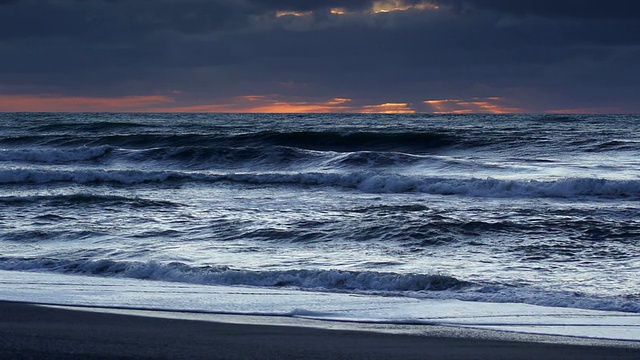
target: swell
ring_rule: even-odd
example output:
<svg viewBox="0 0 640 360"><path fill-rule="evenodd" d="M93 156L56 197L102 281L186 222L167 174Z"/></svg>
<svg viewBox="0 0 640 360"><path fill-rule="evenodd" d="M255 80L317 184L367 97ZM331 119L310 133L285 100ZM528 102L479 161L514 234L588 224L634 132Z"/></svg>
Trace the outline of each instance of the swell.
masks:
<svg viewBox="0 0 640 360"><path fill-rule="evenodd" d="M370 132L337 132L333 131L321 132L305 131L301 132L263 132L255 134L239 135L234 140L242 142L255 143L264 143L274 145L288 146L313 150L342 152L365 151L400 151L421 153L452 145L461 141L457 137L442 133L434 132L404 132L392 133Z"/></svg>
<svg viewBox="0 0 640 360"><path fill-rule="evenodd" d="M254 147L200 146L159 147L146 149L129 149L117 148L109 145L70 147L46 147L7 149L0 149L0 162L28 164L62 165L84 163L106 163L110 161L138 164L150 163L155 166L162 162L161 166L179 169L250 168L265 166L270 169L284 169L291 166L305 167L318 166L325 168L374 168L408 166L425 163L459 167L480 166L479 164L439 156L410 154L398 152L359 151L342 153L316 151L284 146Z"/></svg>
<svg viewBox="0 0 640 360"><path fill-rule="evenodd" d="M102 145L138 149L164 147L206 146L255 147L276 146L291 147L310 150L344 152L363 151L397 151L413 153L428 153L441 148L462 143L462 139L445 133L435 132L403 132L393 133L371 132L304 131L294 132L263 131L258 133L220 134L180 133L176 134L158 133L139 133L104 135L88 134L57 134L25 135L1 138L0 143L11 145L72 146L98 146Z"/></svg>
<svg viewBox="0 0 640 360"><path fill-rule="evenodd" d="M140 161L146 161L150 160L167 162L175 167L201 169L221 167L229 168L238 167L267 166L271 168L284 168L291 165L307 166L325 159L325 154L295 148L278 146L274 147L222 147L200 146L182 146L174 148L163 147L128 153L124 156L127 160Z"/></svg>
<svg viewBox="0 0 640 360"><path fill-rule="evenodd" d="M220 147L184 146L175 148L157 148L128 153L122 156L130 161L146 161L151 160L167 162L177 168L208 169L213 169L217 167L232 168L250 168L258 166L265 166L270 169L285 169L292 166L303 167L341 168L345 169L352 168L376 168L406 166L421 164L440 164L444 166L480 166L462 161L427 155L420 155L397 152L380 151L333 152L309 150L286 146L256 147Z"/></svg>
<svg viewBox="0 0 640 360"><path fill-rule="evenodd" d="M137 170L92 170L88 169L78 170L59 170L29 169L6 169L0 170L0 184L13 184L24 185L59 183L73 183L82 184L107 183L125 185L149 183L156 183L188 179L190 175L177 172L149 172Z"/></svg>
<svg viewBox="0 0 640 360"><path fill-rule="evenodd" d="M129 119L126 121L94 121L88 120L84 122L77 121L73 122L56 121L51 123L34 125L29 127L28 130L32 132L53 132L57 133L70 132L93 132L100 133L110 131L134 130L149 127L149 124L137 123Z"/></svg>
<svg viewBox="0 0 640 360"><path fill-rule="evenodd" d="M253 164L265 164L275 166L283 166L294 163L304 164L317 159L324 159L323 154L289 147L239 147L182 146L178 147L160 147L147 149L133 150L118 148L108 145L99 145L95 146L65 147L46 147L7 149L0 149L0 162L8 162L28 164L44 164L55 165L76 164L80 162L87 162L124 161L138 164L151 161L163 161L172 166L180 168L208 168L216 166L243 166Z"/></svg>
<svg viewBox="0 0 640 360"><path fill-rule="evenodd" d="M428 177L393 174L383 174L375 172L350 172L346 173L328 172L305 172L215 173L191 171L98 170L51 170L26 168L0 170L0 184L25 184L76 183L80 184L107 183L118 185L126 185L173 182L200 182L209 183L226 182L242 184L285 185L339 187L371 193L419 193L481 197L532 197L571 198L581 196L636 199L640 196L640 180L613 180L598 178L566 178L558 180L541 181L537 180L505 180L490 178L460 178Z"/></svg>
<svg viewBox="0 0 640 360"><path fill-rule="evenodd" d="M108 156L114 149L108 146L99 146L97 147L58 148L4 149L0 149L0 161L5 162L39 163L52 164L61 164L72 163L82 161L89 161L96 160Z"/></svg>
<svg viewBox="0 0 640 360"><path fill-rule="evenodd" d="M386 273L367 271L319 270L290 270L256 271L232 269L228 267L216 267L208 266L196 267L177 262L168 263L102 260L75 260L44 258L21 259L17 258L0 258L0 269L5 270L34 271L50 271L67 274L95 275L109 277L120 277L150 280L158 280L211 285L237 285L271 287L292 287L306 289L319 289L335 291L374 291L393 292L416 291L437 291L459 289L472 285L449 276L439 275Z"/></svg>
<svg viewBox="0 0 640 360"><path fill-rule="evenodd" d="M224 266L192 266L177 262L170 263L102 260L77 260L50 258L5 258L0 258L0 270L50 272L90 276L111 277L210 285L253 286L272 288L288 287L306 290L372 294L421 298L459 299L467 301L523 303L546 306L579 308L597 310L640 312L640 305L632 298L609 296L586 296L580 293L559 290L551 291L541 288L526 286L513 286L497 283L473 283L450 276L434 274L406 274L365 271L321 270L287 270L257 271L234 269Z"/></svg>
<svg viewBox="0 0 640 360"><path fill-rule="evenodd" d="M128 197L112 195L103 195L87 193L77 193L79 194L55 195L25 196L16 196L0 197L0 204L5 205L11 205L15 206L36 204L41 205L45 204L53 207L64 206L84 206L97 204L103 206L107 205L114 206L120 206L125 205L127 206L144 208L151 207L158 207L162 208L171 207L178 207L183 205L178 203L164 200L149 199L137 197Z"/></svg>
<svg viewBox="0 0 640 360"><path fill-rule="evenodd" d="M591 145L584 150L587 152L595 152L622 151L640 151L640 141L634 140L621 140L612 140L606 141Z"/></svg>

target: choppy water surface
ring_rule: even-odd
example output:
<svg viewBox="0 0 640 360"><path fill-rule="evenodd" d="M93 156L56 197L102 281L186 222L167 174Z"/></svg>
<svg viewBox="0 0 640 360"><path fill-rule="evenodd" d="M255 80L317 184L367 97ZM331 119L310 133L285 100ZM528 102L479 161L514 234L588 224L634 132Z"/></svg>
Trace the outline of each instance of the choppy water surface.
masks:
<svg viewBox="0 0 640 360"><path fill-rule="evenodd" d="M632 116L471 115L467 116L384 115L10 114L0 114L0 269L69 273L106 277L126 277L194 283L296 288L402 296L514 302L640 312L640 134L640 118Z"/></svg>

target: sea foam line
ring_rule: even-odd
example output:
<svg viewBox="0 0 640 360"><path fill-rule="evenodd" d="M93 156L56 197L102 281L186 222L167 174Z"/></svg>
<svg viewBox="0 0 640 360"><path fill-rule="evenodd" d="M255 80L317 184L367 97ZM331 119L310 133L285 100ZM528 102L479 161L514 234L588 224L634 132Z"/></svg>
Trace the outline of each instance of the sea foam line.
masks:
<svg viewBox="0 0 640 360"><path fill-rule="evenodd" d="M48 272L110 278L124 278L204 285L239 286L252 286L264 288L279 289L284 288L339 293L345 293L448 300L452 299L477 302L516 303L545 306L640 313L640 304L632 300L611 296L592 296L564 291L551 291L538 287L527 286L523 287L495 283L489 284L471 283L451 276L435 274L405 274L368 271L322 270L282 270L260 271L233 269L226 266L207 266L197 267L178 262L164 263L148 261L78 260L45 258L0 258L0 270Z"/></svg>
<svg viewBox="0 0 640 360"><path fill-rule="evenodd" d="M567 178L556 180L509 180L490 178L452 178L413 176L396 174L368 172L334 173L308 172L286 173L273 172L263 173L224 173L220 174L205 172L120 170L53 170L32 168L22 169L0 169L0 184L44 184L58 182L67 182L84 184L103 183L126 184L126 185L175 181L204 182L230 182L250 184L324 186L349 188L371 193L423 193L441 195L456 195L478 197L535 197L568 198L579 196L587 196L637 199L640 194L640 180L614 180L598 178Z"/></svg>
<svg viewBox="0 0 640 360"><path fill-rule="evenodd" d="M438 291L462 288L471 284L452 277L443 275L386 273L369 271L321 270L292 270L256 271L232 269L225 266L214 267L210 266L196 267L177 262L165 264L153 261L143 262L133 261L93 260L77 260L42 258L28 259L8 258L0 259L0 270L39 271L49 271L67 274L76 274L156 280L212 285L242 285L268 287L291 287L307 289L378 291Z"/></svg>

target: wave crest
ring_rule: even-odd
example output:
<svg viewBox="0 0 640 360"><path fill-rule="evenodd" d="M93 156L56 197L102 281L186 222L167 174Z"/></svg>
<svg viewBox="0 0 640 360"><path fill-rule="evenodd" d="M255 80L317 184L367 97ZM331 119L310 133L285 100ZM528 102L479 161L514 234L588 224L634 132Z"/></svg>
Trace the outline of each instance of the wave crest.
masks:
<svg viewBox="0 0 640 360"><path fill-rule="evenodd" d="M41 259L0 259L0 270L39 271L51 271L61 273L107 276L213 285L236 285L270 287L291 287L305 289L340 291L401 292L410 291L437 291L461 289L472 284L446 275L408 274L335 270L304 270L260 271L238 270L223 266L215 267L210 266L196 267L177 262L169 263L101 260L69 260L45 258Z"/></svg>
<svg viewBox="0 0 640 360"><path fill-rule="evenodd" d="M341 173L301 172L232 173L220 174L205 172L121 170L77 170L6 169L0 171L0 184L43 184L57 182L66 182L86 184L97 183L110 183L127 185L179 181L214 183L223 181L244 184L295 185L312 186L327 186L349 188L371 193L423 193L439 195L452 195L478 197L535 197L568 198L582 196L637 199L640 195L640 180L614 180L598 178L567 178L556 180L509 180L490 178L442 178L366 172Z"/></svg>
<svg viewBox="0 0 640 360"><path fill-rule="evenodd" d="M96 160L110 153L113 149L109 146L99 146L95 147L62 148L56 149L45 148L27 149L0 150L0 161L7 161L26 162L50 164L62 164L80 161Z"/></svg>

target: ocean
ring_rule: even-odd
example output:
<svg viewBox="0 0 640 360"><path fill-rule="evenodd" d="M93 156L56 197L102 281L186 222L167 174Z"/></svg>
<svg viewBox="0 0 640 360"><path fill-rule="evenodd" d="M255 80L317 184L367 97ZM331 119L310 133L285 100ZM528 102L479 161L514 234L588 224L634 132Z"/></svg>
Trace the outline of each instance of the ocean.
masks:
<svg viewBox="0 0 640 360"><path fill-rule="evenodd" d="M21 291L21 285L8 277L28 274L35 299L59 299L63 292L36 295L37 289L72 274L76 291L92 284L118 284L129 280L165 293L167 305L185 295L171 286L194 286L204 291L235 288L241 302L269 313L269 304L258 304L251 294L297 294L408 302L440 300L459 301L481 308L487 304L516 304L568 309L616 311L634 315L640 311L640 117L631 115L472 115L214 114L0 113L0 282L12 285L1 292L6 299Z"/></svg>

